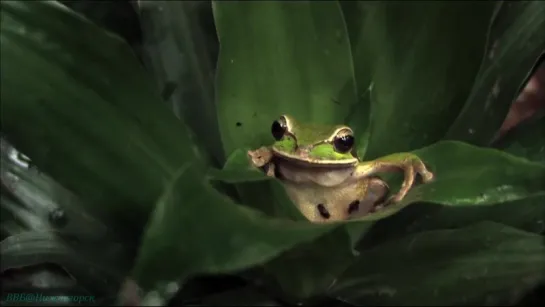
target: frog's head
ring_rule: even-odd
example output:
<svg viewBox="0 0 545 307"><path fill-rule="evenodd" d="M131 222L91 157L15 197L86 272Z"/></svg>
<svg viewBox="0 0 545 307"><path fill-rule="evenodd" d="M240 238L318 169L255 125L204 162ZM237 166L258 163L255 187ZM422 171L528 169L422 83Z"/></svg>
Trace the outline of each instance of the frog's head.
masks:
<svg viewBox="0 0 545 307"><path fill-rule="evenodd" d="M273 136L276 140L272 147L272 151L275 156L296 162L318 166L349 166L357 164L358 160L354 150L354 138L352 129L350 127L341 125L335 126L324 126L309 124L302 124L298 123L291 117L287 115L282 115L279 119L275 120L272 125L271 130Z"/></svg>

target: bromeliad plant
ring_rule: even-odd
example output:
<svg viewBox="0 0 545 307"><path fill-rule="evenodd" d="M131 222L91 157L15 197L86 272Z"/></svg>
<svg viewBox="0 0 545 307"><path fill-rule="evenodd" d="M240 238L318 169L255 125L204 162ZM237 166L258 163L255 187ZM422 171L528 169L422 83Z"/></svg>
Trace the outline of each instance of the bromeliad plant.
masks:
<svg viewBox="0 0 545 307"><path fill-rule="evenodd" d="M282 302L323 302L327 298L356 305L401 305L514 304L545 280L545 249L543 227L545 216L545 164L542 138L537 131L545 125L543 117L536 119L533 130L522 128L495 144L496 133L508 110L545 47L545 2L339 2L333 1L213 2L213 12L220 48L215 77L215 102L209 91L185 103L178 120L125 42L56 2L3 1L1 15L2 133L40 168L79 197L75 218L87 211L114 230L129 256L90 258L86 265L96 262L116 270L108 275L125 276L144 291L166 299L176 292L188 294L195 276L219 274L237 275ZM433 182L413 188L401 203L358 220L314 225L300 216L279 182L250 167L245 150L271 144L270 124L278 115L287 113L304 122L324 124L348 124L354 129L358 155L366 160L397 152L415 152L435 174ZM17 259L22 254L34 253L35 257L64 266L78 257L51 243L52 236L32 237L32 241L17 233L3 241L2 259ZM56 227L55 243L77 233L78 243L100 254L109 250L109 244L96 245L106 233L76 232ZM182 19L189 17L182 2L161 3ZM256 304L246 290L231 304ZM101 288L106 294L121 285L119 279ZM92 273L82 270L72 274L81 282ZM123 299L143 296L125 287ZM2 261L2 271L25 263ZM197 75L201 86L206 89L206 73ZM27 242L24 248L10 248L10 242ZM230 298L218 296L214 300L225 303ZM90 226L81 218L81 229ZM125 270L118 262L133 266ZM387 179L395 187L396 178Z"/></svg>

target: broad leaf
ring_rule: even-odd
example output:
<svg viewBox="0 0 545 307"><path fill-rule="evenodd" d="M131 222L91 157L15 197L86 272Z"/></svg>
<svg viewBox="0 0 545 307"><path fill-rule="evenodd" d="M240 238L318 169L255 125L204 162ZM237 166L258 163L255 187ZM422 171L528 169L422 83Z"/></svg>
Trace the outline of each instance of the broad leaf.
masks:
<svg viewBox="0 0 545 307"><path fill-rule="evenodd" d="M286 299L294 303L299 303L315 296L322 296L325 290L333 284L338 275L346 269L355 260L355 254L352 248L350 235L343 228L336 228L335 230L308 244L301 244L295 248L284 253L279 257L272 260L264 266L265 276L268 277L267 281L272 289L276 289L283 294Z"/></svg>
<svg viewBox="0 0 545 307"><path fill-rule="evenodd" d="M255 148L271 142L270 125L279 115L287 113L304 122L331 124L343 123L356 99L350 48L341 11L338 3L334 1L267 1L263 2L255 1L228 2L218 1L213 3L214 13L220 44L220 53L218 61L216 102L218 110L218 117L225 154L230 155L235 149L248 147Z"/></svg>
<svg viewBox="0 0 545 307"><path fill-rule="evenodd" d="M213 21L210 1L140 1L138 5L143 35L143 51L146 65L153 73L160 87L169 91L169 86L173 86L167 101L178 116L182 118L197 136L196 140L208 150L208 154L218 163L223 163L224 156L218 127L214 96L214 76L218 47L213 27L205 27L207 22Z"/></svg>
<svg viewBox="0 0 545 307"><path fill-rule="evenodd" d="M488 36L487 49L479 73L467 102L456 120L447 132L445 138L460 140L479 145L488 145L492 140L501 126L512 104L520 93L524 81L528 79L530 74L540 55L545 54L545 1L527 1L513 2L507 1L500 3L501 6L491 26Z"/></svg>
<svg viewBox="0 0 545 307"><path fill-rule="evenodd" d="M72 234L76 234L81 238L104 238L113 234L107 225L87 212L79 199L39 170L35 168L30 160L20 161L20 153L2 138L1 143L1 165L0 178L2 182L2 199L1 203L2 217L2 228L10 235L19 233L20 231L10 232L9 228L14 230L18 228L14 225L19 225L23 231L33 230L38 232L43 231L61 230Z"/></svg>
<svg viewBox="0 0 545 307"><path fill-rule="evenodd" d="M496 222L530 232L545 234L545 194L532 197L502 203L489 206L448 206L429 203L418 203L403 209L397 214L381 220L374 224L372 229L367 232L362 240L358 245L359 250L378 244L387 240L391 240L403 235L413 234L424 231L461 228L483 221Z"/></svg>
<svg viewBox="0 0 545 307"><path fill-rule="evenodd" d="M545 163L545 132L545 115L537 118L529 120L520 124L516 127L506 133L502 138L495 142L494 147L501 149L511 154L527 158L532 161Z"/></svg>
<svg viewBox="0 0 545 307"><path fill-rule="evenodd" d="M2 131L15 146L30 157L39 168L84 199L91 209L112 215L119 220L130 220L137 225L143 222L151 206L173 174L184 162L195 158L188 132L161 100L159 94L126 43L55 2L21 1L3 1L1 5L1 19Z"/></svg>
<svg viewBox="0 0 545 307"><path fill-rule="evenodd" d="M377 306L405 305L419 306L491 305L513 305L526 293L541 282L545 281L545 247L542 236L525 232L499 224L486 222L465 228L454 230L441 230L418 233L385 243L363 252L358 261L346 270L329 292L331 296L355 305Z"/></svg>
<svg viewBox="0 0 545 307"><path fill-rule="evenodd" d="M478 71L485 46L488 28L494 7L495 2L467 2L461 3L441 1L428 2L380 1L371 2L361 1L358 13L347 14L350 36L359 38L352 42L356 78L359 94L366 93L371 81L373 85L371 93L370 126L362 129L371 131L366 156L369 159L395 152L413 150L431 144L441 138L447 130L465 101ZM369 122L364 119L360 123L364 125ZM359 142L367 142L363 133L363 138Z"/></svg>
<svg viewBox="0 0 545 307"><path fill-rule="evenodd" d="M82 287L99 299L110 298L115 298L116 291L128 269L129 262L124 257L121 245L103 240L89 240L65 236L59 232L30 231L11 236L0 243L0 252L2 256L1 271L4 272L9 269L19 269L49 263L61 266Z"/></svg>
<svg viewBox="0 0 545 307"><path fill-rule="evenodd" d="M337 225L317 225L306 222L296 222L271 218L255 210L238 205L211 188L200 176L197 168L188 165L180 170L176 178L167 188L158 203L147 227L133 274L138 284L148 291L159 283L171 281L201 273L221 273L242 270L268 261L285 251L299 244L312 241L334 229Z"/></svg>
<svg viewBox="0 0 545 307"><path fill-rule="evenodd" d="M431 169L435 176L432 182L414 187L403 202L405 204L418 201L423 201L446 205L459 206L492 205L498 203L521 199L535 195L545 195L545 165L529 161L494 149L482 148L456 141L443 141L427 147L414 151Z"/></svg>
<svg viewBox="0 0 545 307"><path fill-rule="evenodd" d="M444 223L446 228L453 224L460 226L490 218L487 214L495 215L494 221L504 221L500 215L502 211L507 215L506 219L517 226L521 221L515 220L523 211L508 213L502 210L517 210L516 206L493 208L500 204L519 200L523 203L528 197L545 196L545 165L528 161L494 149L482 148L460 142L450 141L443 141L427 147L414 151L434 173L435 177L432 182L415 186L401 203L389 206L378 212L346 225L355 246L362 237L368 244L372 244L384 237L398 236L406 231L407 224L418 223L418 218L426 217L440 209L440 205L456 207L460 209L448 209L457 213L458 219L454 222L448 219L438 223ZM398 216L394 215L414 202L425 202L430 203L429 207L415 209L417 213ZM379 220L369 233L370 224L364 223ZM392 192L396 192L397 188L394 180L391 185ZM532 210L539 212L539 208L532 207Z"/></svg>

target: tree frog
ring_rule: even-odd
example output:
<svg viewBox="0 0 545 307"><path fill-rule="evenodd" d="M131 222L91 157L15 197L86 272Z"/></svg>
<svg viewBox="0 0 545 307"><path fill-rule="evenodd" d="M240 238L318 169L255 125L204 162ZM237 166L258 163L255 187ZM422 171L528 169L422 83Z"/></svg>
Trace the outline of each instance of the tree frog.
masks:
<svg viewBox="0 0 545 307"><path fill-rule="evenodd" d="M397 153L369 161L360 161L355 152L355 141L352 129L345 125L325 126L299 123L290 115L283 115L272 123L271 132L275 140L272 146L248 151L248 155L253 166L266 170L267 175L280 179L288 195L304 216L312 222L327 222L340 221L360 217L385 204L399 202L407 195L415 180L415 175L420 174L424 183L431 181L434 176L426 167L419 157L411 153ZM404 171L404 181L399 191L388 199L389 188L387 184L375 175L381 172L392 171Z"/></svg>

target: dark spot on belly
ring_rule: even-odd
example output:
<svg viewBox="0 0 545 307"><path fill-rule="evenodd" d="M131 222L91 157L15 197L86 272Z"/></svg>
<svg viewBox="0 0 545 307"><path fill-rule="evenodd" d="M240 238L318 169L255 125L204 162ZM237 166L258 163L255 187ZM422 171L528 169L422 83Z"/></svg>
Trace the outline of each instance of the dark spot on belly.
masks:
<svg viewBox="0 0 545 307"><path fill-rule="evenodd" d="M330 214L323 204L318 204L317 207L319 213L324 219L328 219L330 218Z"/></svg>
<svg viewBox="0 0 545 307"><path fill-rule="evenodd" d="M240 122L236 122L236 126L238 127L242 126L242 123Z"/></svg>
<svg viewBox="0 0 545 307"><path fill-rule="evenodd" d="M354 201L350 203L348 208L347 211L348 214L351 214L357 211L359 208L360 201L358 200L354 200Z"/></svg>

